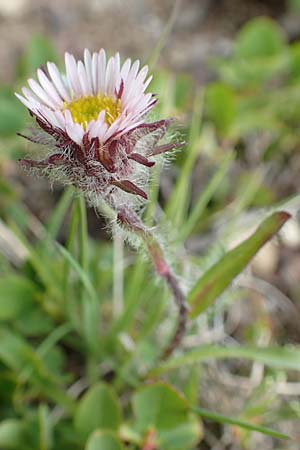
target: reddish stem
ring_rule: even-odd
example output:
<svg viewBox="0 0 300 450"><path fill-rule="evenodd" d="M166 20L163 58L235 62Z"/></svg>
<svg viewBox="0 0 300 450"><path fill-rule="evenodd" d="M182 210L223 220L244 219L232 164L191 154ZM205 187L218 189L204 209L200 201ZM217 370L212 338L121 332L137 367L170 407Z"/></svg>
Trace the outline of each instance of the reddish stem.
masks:
<svg viewBox="0 0 300 450"><path fill-rule="evenodd" d="M180 344L185 333L186 328L188 308L185 296L180 287L177 278L171 269L167 261L162 247L153 234L141 221L135 212L128 208L123 208L119 210L118 217L119 222L132 233L136 234L144 241L152 260L156 272L164 279L172 293L179 312L177 327L170 343L163 353L162 358L164 359L169 357Z"/></svg>

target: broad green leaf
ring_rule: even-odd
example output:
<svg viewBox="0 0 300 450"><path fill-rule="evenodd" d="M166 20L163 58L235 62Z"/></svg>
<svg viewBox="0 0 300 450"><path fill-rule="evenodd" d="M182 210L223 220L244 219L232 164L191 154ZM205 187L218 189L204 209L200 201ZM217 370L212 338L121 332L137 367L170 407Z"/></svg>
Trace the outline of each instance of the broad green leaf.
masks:
<svg viewBox="0 0 300 450"><path fill-rule="evenodd" d="M184 355L169 359L169 360L161 364L150 373L156 375L179 368L214 359L236 358L247 359L260 362L266 365L285 370L296 370L300 371L300 348L268 347L251 347L243 346L225 347L213 345L205 345L201 347L185 353Z"/></svg>
<svg viewBox="0 0 300 450"><path fill-rule="evenodd" d="M31 282L27 278L12 274L10 274L0 278L0 321L5 321L15 319L26 313L34 307L34 298L37 292L36 286Z"/></svg>
<svg viewBox="0 0 300 450"><path fill-rule="evenodd" d="M236 426L252 431L260 432L260 433L274 437L278 439L289 439L288 435L278 432L269 428L257 425L235 418L230 417L201 408L193 407L192 406L191 410L200 416L211 420L215 422L232 425Z"/></svg>
<svg viewBox="0 0 300 450"><path fill-rule="evenodd" d="M86 445L85 450L123 450L123 446L119 440L117 436L115 436L112 432L108 431L106 431L96 430L89 438Z"/></svg>
<svg viewBox="0 0 300 450"><path fill-rule="evenodd" d="M189 407L185 398L169 385L160 382L142 388L135 393L133 397L133 406L136 419L136 429L141 433L146 433L153 428L154 439L157 443L158 448L162 448L165 450L187 450L195 446L202 436L201 425L195 416L189 412Z"/></svg>
<svg viewBox="0 0 300 450"><path fill-rule="evenodd" d="M163 383L157 383L142 388L135 393L133 397L133 406L136 418L137 418L137 427L142 430L146 429L150 426L154 426L162 430L166 430L171 429L181 424L185 423L188 410L188 404L184 397L179 394L175 389L168 385Z"/></svg>
<svg viewBox="0 0 300 450"><path fill-rule="evenodd" d="M224 84L219 83L215 83L210 85L207 89L206 94L206 103L208 115L210 119L214 122L217 129L221 135L225 136L229 134L234 121L236 117L236 101L234 92L231 88Z"/></svg>
<svg viewBox="0 0 300 450"><path fill-rule="evenodd" d="M253 257L266 242L273 237L290 217L289 213L280 211L273 214L263 221L254 233L246 240L229 252L223 257L205 273L202 275L189 294L188 299L191 306L190 316L193 318L197 316L210 306L223 291L229 286L232 281L239 273L243 271Z"/></svg>
<svg viewBox="0 0 300 450"><path fill-rule="evenodd" d="M9 450L12 449L17 449L24 448L25 437L26 437L24 424L19 420L13 419L10 419L0 422L0 448Z"/></svg>
<svg viewBox="0 0 300 450"><path fill-rule="evenodd" d="M246 24L239 33L236 40L235 55L240 58L266 57L275 55L279 53L284 49L285 43L285 37L280 27L275 22L268 18L256 18Z"/></svg>
<svg viewBox="0 0 300 450"><path fill-rule="evenodd" d="M117 397L112 389L104 383L99 383L88 390L80 401L74 416L74 426L81 436L86 437L91 433L97 429L111 430L114 431L118 429L121 419L121 412Z"/></svg>
<svg viewBox="0 0 300 450"><path fill-rule="evenodd" d="M161 449L168 450L178 450L194 448L201 439L202 437L202 428L198 418L193 415L189 415L184 423L171 430L161 431L159 434L159 444Z"/></svg>

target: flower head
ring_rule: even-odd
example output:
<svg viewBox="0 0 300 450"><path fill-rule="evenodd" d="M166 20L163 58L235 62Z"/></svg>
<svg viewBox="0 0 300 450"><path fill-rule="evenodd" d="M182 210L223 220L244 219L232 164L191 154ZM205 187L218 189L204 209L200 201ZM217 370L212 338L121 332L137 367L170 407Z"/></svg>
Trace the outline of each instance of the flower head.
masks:
<svg viewBox="0 0 300 450"><path fill-rule="evenodd" d="M107 60L105 52L102 48L99 53L91 53L85 49L83 61L76 61L72 55L65 53L65 74L60 73L56 64L47 62L47 70L38 69L36 82L33 78L28 80L29 89L24 87L22 91L23 95L15 94L27 108L35 119L40 133L36 130L26 138L34 142L45 145L46 153L41 160L26 159L21 161L25 166L40 170L53 179L62 179L66 183L72 184L84 192L91 202L95 204L99 195L112 204L128 201L119 195L121 191L141 197L147 198L144 188L146 176L144 168L149 168L155 164L152 158L179 145L167 144L158 146L158 142L164 135L170 123L168 119L150 123L145 122L147 113L154 107L156 100L153 93L145 93L152 77L147 77L148 69L146 65L140 69L139 60L132 63L129 58L121 66L119 53Z"/></svg>

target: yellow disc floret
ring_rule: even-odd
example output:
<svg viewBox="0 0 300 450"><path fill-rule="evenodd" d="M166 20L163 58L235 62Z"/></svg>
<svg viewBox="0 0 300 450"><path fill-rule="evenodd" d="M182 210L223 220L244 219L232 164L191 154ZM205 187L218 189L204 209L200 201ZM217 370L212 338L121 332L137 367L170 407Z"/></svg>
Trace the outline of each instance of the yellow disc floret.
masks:
<svg viewBox="0 0 300 450"><path fill-rule="evenodd" d="M96 96L88 96L75 100L70 103L65 103L63 108L69 110L72 116L74 122L82 125L85 130L89 122L93 120L97 120L98 116L101 111L105 110L105 121L109 126L118 118L121 113L121 103L119 99L115 99L111 97L105 96L101 96L100 94Z"/></svg>

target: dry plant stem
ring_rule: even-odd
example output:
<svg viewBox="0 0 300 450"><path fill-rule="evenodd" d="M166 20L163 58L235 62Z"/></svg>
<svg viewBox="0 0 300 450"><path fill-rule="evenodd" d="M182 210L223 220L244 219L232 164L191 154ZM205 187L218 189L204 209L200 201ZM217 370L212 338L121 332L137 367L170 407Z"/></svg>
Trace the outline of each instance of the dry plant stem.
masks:
<svg viewBox="0 0 300 450"><path fill-rule="evenodd" d="M165 350L162 355L162 359L167 359L180 344L184 335L186 328L188 308L185 296L180 287L176 276L172 271L166 259L163 249L153 234L141 221L135 212L128 208L121 208L118 213L118 220L126 229L137 236L142 239L151 257L155 270L160 277L164 279L172 293L179 312L177 326L173 337L167 348Z"/></svg>

